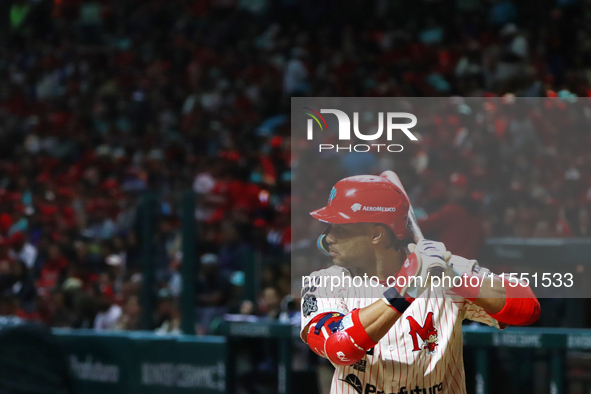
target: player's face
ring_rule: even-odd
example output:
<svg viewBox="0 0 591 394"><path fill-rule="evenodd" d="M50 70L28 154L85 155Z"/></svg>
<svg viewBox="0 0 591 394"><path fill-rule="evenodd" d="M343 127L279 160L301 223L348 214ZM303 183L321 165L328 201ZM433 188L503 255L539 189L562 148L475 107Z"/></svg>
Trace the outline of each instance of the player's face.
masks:
<svg viewBox="0 0 591 394"><path fill-rule="evenodd" d="M373 225L366 223L357 223L355 224L332 224L326 239L329 245L329 250L335 264L344 267L355 268L361 268L375 259L372 241L373 236L372 229Z"/></svg>

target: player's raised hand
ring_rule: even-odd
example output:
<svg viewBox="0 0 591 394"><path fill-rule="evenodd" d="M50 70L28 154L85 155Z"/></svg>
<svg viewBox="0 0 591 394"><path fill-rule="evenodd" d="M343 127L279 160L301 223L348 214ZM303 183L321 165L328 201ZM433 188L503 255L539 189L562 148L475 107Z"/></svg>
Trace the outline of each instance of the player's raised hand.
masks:
<svg viewBox="0 0 591 394"><path fill-rule="evenodd" d="M451 253L447 251L443 243L429 240L422 240L415 244L409 244L408 248L411 253L397 276L396 287L399 293L406 298L417 298L428 287L435 268L445 272L451 269L447 263L451 257Z"/></svg>
<svg viewBox="0 0 591 394"><path fill-rule="evenodd" d="M487 276L490 271L486 268L480 266L477 260L471 259L467 259L463 257L456 255L452 255L452 256L448 263L452 268L454 276L460 276L476 274L482 276Z"/></svg>
<svg viewBox="0 0 591 394"><path fill-rule="evenodd" d="M420 253L422 256L431 258L433 263L438 264L443 264L443 262L448 262L452 255L451 252L447 251L445 245L441 242L424 239L419 241L417 245L411 243L407 246L411 252ZM438 260L444 260L442 262Z"/></svg>

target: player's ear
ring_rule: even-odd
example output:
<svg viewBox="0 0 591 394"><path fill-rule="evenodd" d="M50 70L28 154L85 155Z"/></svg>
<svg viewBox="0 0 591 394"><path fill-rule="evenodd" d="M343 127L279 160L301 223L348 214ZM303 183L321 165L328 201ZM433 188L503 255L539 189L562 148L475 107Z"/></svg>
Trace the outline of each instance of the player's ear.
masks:
<svg viewBox="0 0 591 394"><path fill-rule="evenodd" d="M388 243L390 242L389 237L384 226L380 224L374 224L371 229L372 243L376 245L380 243L386 242Z"/></svg>
<svg viewBox="0 0 591 394"><path fill-rule="evenodd" d="M372 243L376 245L380 243L387 249L391 247L395 246L396 237L390 228L385 225L380 223L373 224L372 233Z"/></svg>

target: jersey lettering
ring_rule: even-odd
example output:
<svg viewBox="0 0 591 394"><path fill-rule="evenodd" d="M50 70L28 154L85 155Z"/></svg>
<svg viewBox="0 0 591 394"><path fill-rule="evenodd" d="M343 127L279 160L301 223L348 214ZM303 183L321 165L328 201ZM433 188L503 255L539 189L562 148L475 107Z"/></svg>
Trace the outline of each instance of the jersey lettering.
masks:
<svg viewBox="0 0 591 394"><path fill-rule="evenodd" d="M413 343L413 351L417 351L427 349L429 354L433 354L437 345L437 331L433 324L433 312L429 312L426 317L424 324L422 326L411 316L407 317L410 327L409 333L411 336ZM422 346L419 346L419 338L423 341Z"/></svg>

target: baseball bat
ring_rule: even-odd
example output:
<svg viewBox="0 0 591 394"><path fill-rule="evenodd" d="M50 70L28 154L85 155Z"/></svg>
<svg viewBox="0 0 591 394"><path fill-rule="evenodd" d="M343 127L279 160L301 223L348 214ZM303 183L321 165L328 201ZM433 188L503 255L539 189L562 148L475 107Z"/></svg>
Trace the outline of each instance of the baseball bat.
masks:
<svg viewBox="0 0 591 394"><path fill-rule="evenodd" d="M414 243L417 244L421 240L425 238L420 229L418 225L416 217L413 208L407 193L402 183L397 175L394 171L389 170L382 173L381 176L386 178L400 189L404 194L407 198L409 202L408 224L407 226L411 232L413 236ZM442 276L444 272L443 267L436 266L429 269L431 276ZM410 252L407 248L407 254L410 254Z"/></svg>

